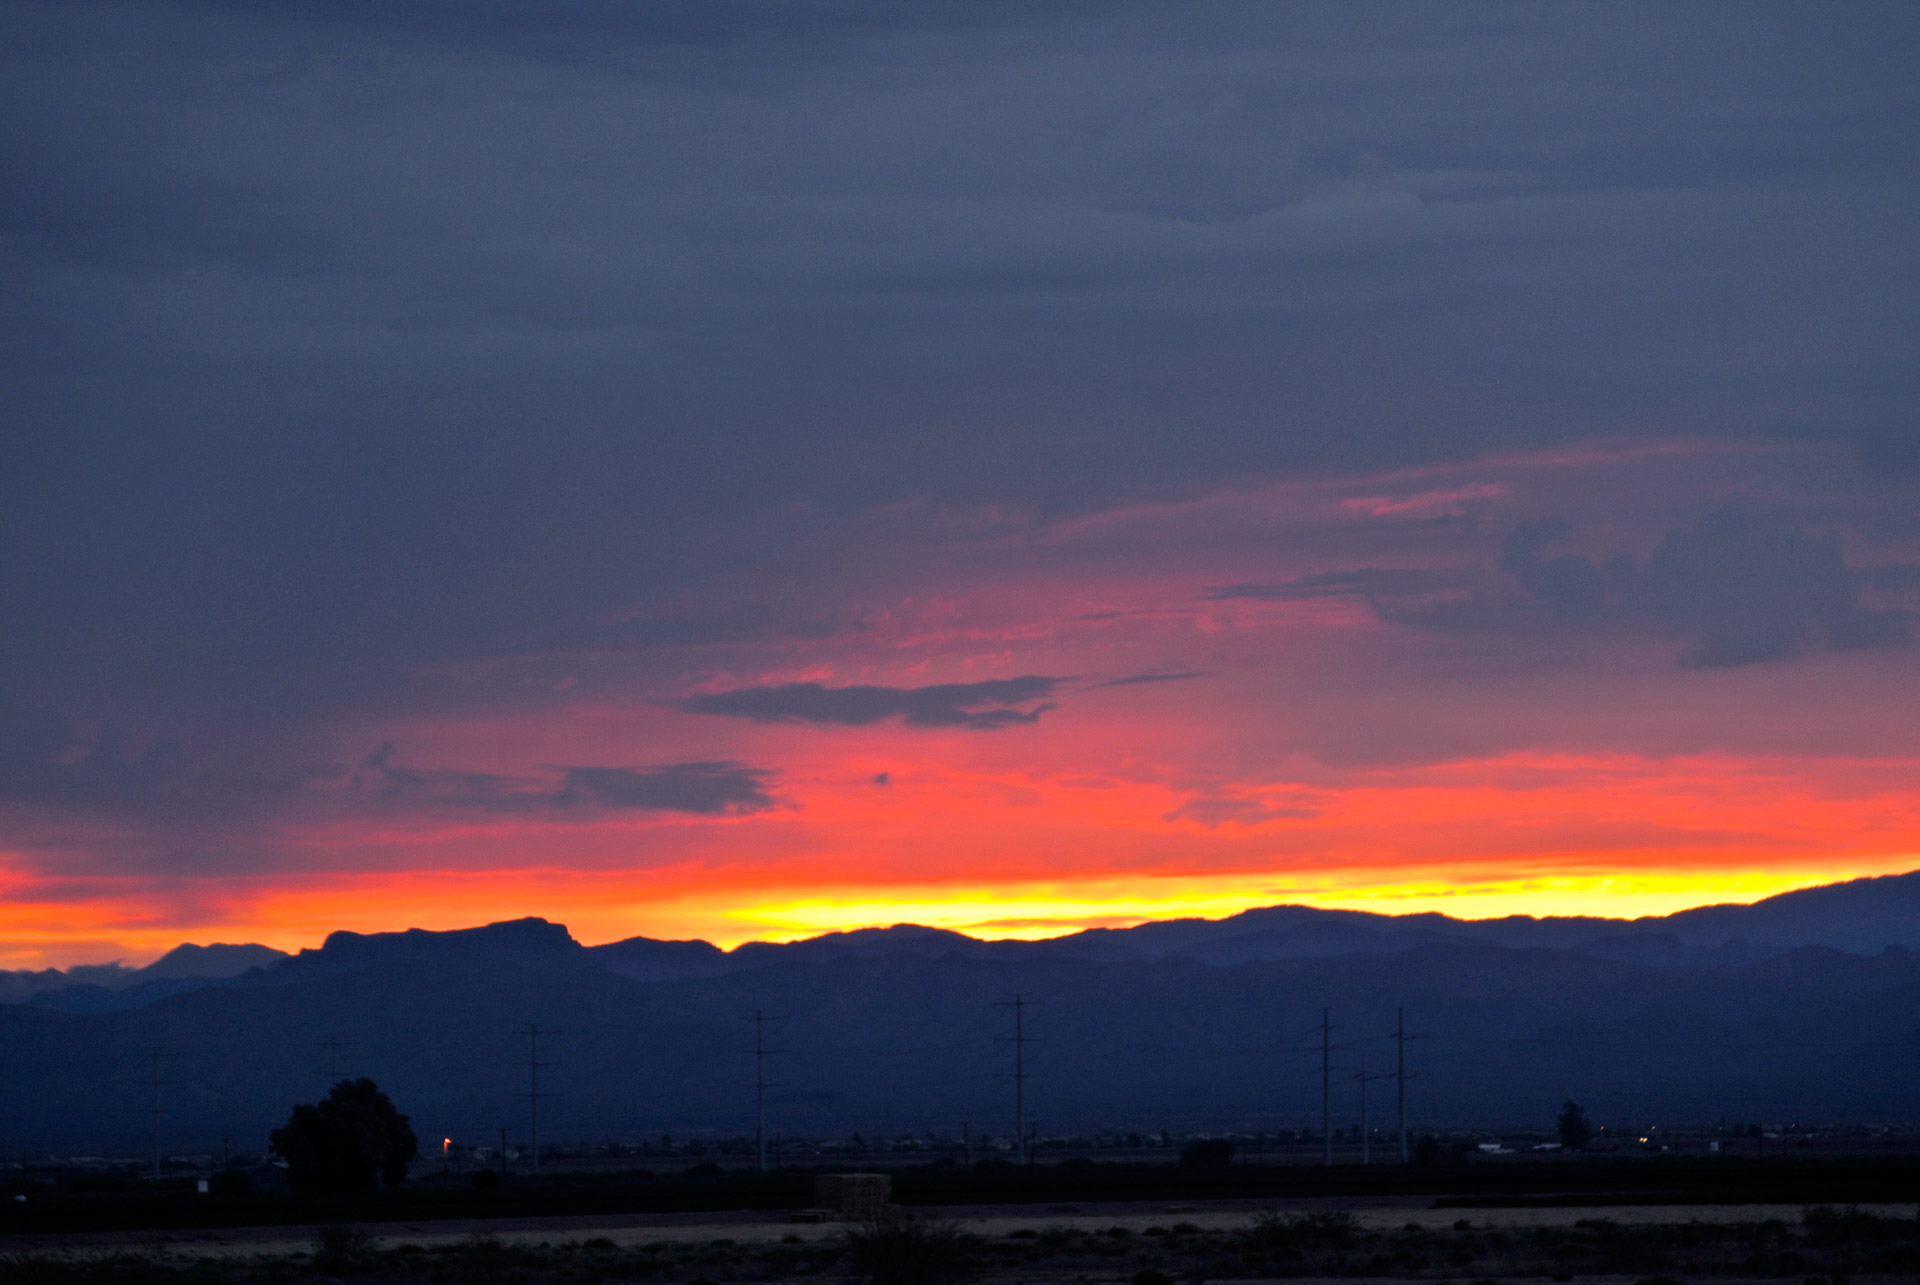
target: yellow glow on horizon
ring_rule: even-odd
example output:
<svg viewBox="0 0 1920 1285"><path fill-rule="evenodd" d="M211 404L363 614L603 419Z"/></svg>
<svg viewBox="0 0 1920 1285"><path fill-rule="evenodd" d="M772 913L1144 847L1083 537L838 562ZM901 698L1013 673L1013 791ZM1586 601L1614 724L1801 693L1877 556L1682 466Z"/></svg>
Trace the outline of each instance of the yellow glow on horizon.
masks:
<svg viewBox="0 0 1920 1285"><path fill-rule="evenodd" d="M384 933L417 927L441 932L534 914L567 926L577 940L590 945L636 936L705 939L728 950L746 941L788 941L832 932L914 923L991 939L1041 939L1097 927L1129 927L1152 920L1226 917L1257 907L1290 904L1398 915L1437 911L1459 919L1569 915L1630 918L1719 903L1747 903L1795 889L1916 869L1920 854L1845 857L1782 869L1724 869L1669 874L1546 868L1539 876L1515 879L1487 866L1446 871L1375 867L1296 874L1100 874L1077 878L971 885L938 882L838 884L766 882L757 887L699 885L698 870L636 886L630 872L563 873L543 868L483 871L416 871L397 876L352 876L238 899L203 918L173 922L129 914L80 927L59 902L36 907L0 946L0 967L49 967L118 959L142 965L183 940L254 941L288 950L317 945L333 929Z"/></svg>
<svg viewBox="0 0 1920 1285"><path fill-rule="evenodd" d="M846 895L761 904L725 912L743 931L713 933L710 938L721 944L749 940L792 940L825 933L912 923L992 939L1042 939L1096 927L1126 927L1153 920L1224 917L1264 906L1290 904L1392 915L1434 912L1460 919L1489 919L1512 915L1626 918L1664 915L1709 904L1749 903L1789 891L1834 882L1834 873L1801 871L1732 871L1707 874L1558 875L1527 879L1487 879L1455 883L1433 880L1395 885L1339 885L1322 882L1219 880L1236 886L1211 891L1195 880L1161 892L1060 888L933 890L878 898L849 889ZM1912 856L1884 868L1840 875L1846 878L1911 869Z"/></svg>

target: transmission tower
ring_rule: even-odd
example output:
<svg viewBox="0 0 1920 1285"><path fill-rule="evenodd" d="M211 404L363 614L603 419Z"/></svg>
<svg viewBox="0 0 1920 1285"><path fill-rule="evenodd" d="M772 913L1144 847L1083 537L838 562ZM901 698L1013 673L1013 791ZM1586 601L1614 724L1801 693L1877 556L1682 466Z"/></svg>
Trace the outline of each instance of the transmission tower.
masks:
<svg viewBox="0 0 1920 1285"><path fill-rule="evenodd" d="M1024 1010L1034 1002L1023 993L1015 993L1010 999L997 1003L995 1007L1012 1008L1015 1020L1015 1034L1010 1038L1001 1041L1013 1043L1015 1052L1015 1069L1012 1077L1015 1082L1015 1127L1016 1163L1025 1164L1029 1153L1025 1123L1024 1084L1028 1077L1024 1067L1024 1046L1030 1039L1024 1035Z"/></svg>
<svg viewBox="0 0 1920 1285"><path fill-rule="evenodd" d="M338 1055L340 1049L353 1046L356 1042L339 1039L337 1036L330 1035L328 1039L317 1043L316 1047L326 1049L329 1055L329 1061L327 1074L329 1087L339 1082Z"/></svg>
<svg viewBox="0 0 1920 1285"><path fill-rule="evenodd" d="M1333 1164L1333 1154L1331 1116L1331 1037L1330 1010L1323 1007L1322 1033L1323 1165L1329 1167Z"/></svg>
<svg viewBox="0 0 1920 1285"><path fill-rule="evenodd" d="M1405 1031L1404 1007L1396 1009L1396 1028L1394 1034L1396 1049L1396 1068L1392 1076L1396 1081L1398 1148L1400 1163L1405 1164L1410 1160L1406 1108L1406 1081L1410 1078L1422 1078L1417 1075L1409 1078L1405 1061L1405 1046L1408 1040L1428 1038L1421 1034L1410 1034Z"/></svg>
<svg viewBox="0 0 1920 1285"><path fill-rule="evenodd" d="M553 1094L540 1092L538 1072L541 1067L555 1065L538 1059L538 1040L541 1034L553 1034L551 1027L544 1031L536 1024L529 1024L525 1029L529 1042L529 1089L523 1096L528 1098L530 1111L530 1142L532 1174L537 1177L539 1173L539 1161L538 1102L542 1098Z"/></svg>
<svg viewBox="0 0 1920 1285"><path fill-rule="evenodd" d="M782 1017L766 1015L762 1010L756 1009L751 1016L754 1026L754 1035L756 1127L755 1132L758 1169L762 1174L767 1171L765 1092L767 1088L780 1086L765 1080L765 1060L768 1055L780 1051L766 1048L764 1040L764 1030L766 1022L786 1020Z"/></svg>
<svg viewBox="0 0 1920 1285"><path fill-rule="evenodd" d="M155 1048L148 1051L152 1061L151 1086L152 1148L152 1161L153 1177L156 1182L161 1178L162 1161L160 1123L162 1111L161 1104L161 1090L164 1084L160 1072L161 1059L166 1055L162 1049Z"/></svg>

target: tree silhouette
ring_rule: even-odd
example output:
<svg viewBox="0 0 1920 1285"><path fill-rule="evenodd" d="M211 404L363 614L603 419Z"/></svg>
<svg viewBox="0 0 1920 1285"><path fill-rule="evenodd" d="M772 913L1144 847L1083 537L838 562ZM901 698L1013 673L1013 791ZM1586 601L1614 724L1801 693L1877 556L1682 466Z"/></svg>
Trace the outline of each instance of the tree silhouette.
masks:
<svg viewBox="0 0 1920 1285"><path fill-rule="evenodd" d="M1570 1151L1582 1150L1592 1136L1592 1127L1582 1107L1572 1100L1567 1100L1557 1120L1557 1129L1563 1146Z"/></svg>
<svg viewBox="0 0 1920 1285"><path fill-rule="evenodd" d="M271 1149L288 1162L290 1186L328 1190L352 1190L397 1185L405 1181L408 1164L417 1154L417 1141L406 1115L397 1112L387 1095L370 1079L340 1080L320 1103L295 1105L287 1125L270 1133Z"/></svg>

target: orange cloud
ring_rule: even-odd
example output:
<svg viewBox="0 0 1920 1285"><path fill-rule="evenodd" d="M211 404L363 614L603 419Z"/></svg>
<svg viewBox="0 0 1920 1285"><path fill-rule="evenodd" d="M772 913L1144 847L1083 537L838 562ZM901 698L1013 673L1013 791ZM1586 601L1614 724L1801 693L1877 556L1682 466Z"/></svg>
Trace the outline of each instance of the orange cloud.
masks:
<svg viewBox="0 0 1920 1285"><path fill-rule="evenodd" d="M134 876L53 883L10 868L12 963L99 957L102 942L131 957L150 955L184 937L258 940L288 948L314 944L330 929L446 928L531 913L565 922L587 942L638 934L703 937L725 943L911 920L995 936L1031 936L1174 915L1216 915L1280 901L1394 911L1438 909L1455 914L1645 914L1920 865L1920 805L1907 785L1916 764L1545 754L1354 771L1310 786L1311 807L1209 823L1195 818L1168 784L1097 774L1058 776L895 756L817 757L799 811L706 824L614 817L593 822L524 818L483 825L356 825L349 820L298 837L307 866L181 889ZM1245 791L1256 800L1299 788L1270 784ZM887 785L875 784L874 762L891 762Z"/></svg>

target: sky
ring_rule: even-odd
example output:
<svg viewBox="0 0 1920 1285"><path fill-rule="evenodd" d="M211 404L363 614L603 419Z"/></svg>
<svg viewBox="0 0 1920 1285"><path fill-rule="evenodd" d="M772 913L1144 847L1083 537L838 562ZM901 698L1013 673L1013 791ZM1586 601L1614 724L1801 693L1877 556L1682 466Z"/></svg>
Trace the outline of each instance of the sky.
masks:
<svg viewBox="0 0 1920 1285"><path fill-rule="evenodd" d="M1381 4L499 0L0 4L0 968L150 959L181 940L315 945L332 929L450 928L537 913L593 943L640 934L736 942L911 920L1004 937L1293 901L1391 911L1637 915L1920 866L1920 364L1920 11L1908 4Z"/></svg>

